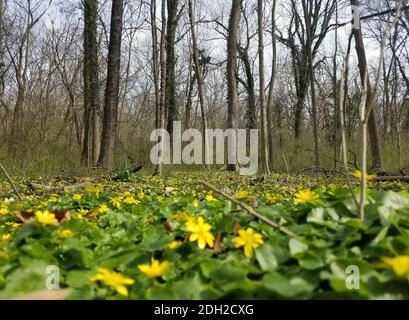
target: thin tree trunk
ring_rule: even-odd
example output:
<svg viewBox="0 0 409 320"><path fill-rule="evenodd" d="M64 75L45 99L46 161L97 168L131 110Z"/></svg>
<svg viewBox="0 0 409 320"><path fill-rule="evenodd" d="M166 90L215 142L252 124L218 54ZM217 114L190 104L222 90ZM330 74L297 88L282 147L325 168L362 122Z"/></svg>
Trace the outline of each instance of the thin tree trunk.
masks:
<svg viewBox="0 0 409 320"><path fill-rule="evenodd" d="M367 108L369 108L369 105L372 101L372 92L369 77L366 76L368 68L365 49L363 41L362 32L361 28L353 28L353 34L355 41L355 47L358 59L358 65L362 84L364 87L367 86ZM368 127L371 148L372 160L372 169L381 171L383 169L383 165L381 155L379 137L376 120L375 109L372 110L369 116ZM359 7L359 0L350 0L351 6ZM364 84L366 78L367 84Z"/></svg>
<svg viewBox="0 0 409 320"><path fill-rule="evenodd" d="M206 108L204 98L204 91L203 84L202 73L199 61L197 43L193 10L192 0L188 0L189 12L189 17L191 28L191 33L193 50L193 57L195 70L195 74L197 82L198 88L199 99L201 110L202 134L203 139L204 155L203 159L206 160L206 156L208 152L209 147L206 132L207 127ZM205 166L208 170L210 168L205 160Z"/></svg>
<svg viewBox="0 0 409 320"><path fill-rule="evenodd" d="M160 111L159 124L159 128L164 129L165 127L165 118L166 96L166 80L167 76L166 75L167 71L166 64L166 27L167 23L166 12L166 1L162 0L161 13L161 17L162 21L161 26L160 52ZM154 175L163 175L163 163L160 162L155 168Z"/></svg>
<svg viewBox="0 0 409 320"><path fill-rule="evenodd" d="M262 165L264 174L270 174L270 170L268 154L267 122L267 117L265 99L265 86L264 63L264 27L263 25L264 21L263 0L258 0L258 37L259 65L259 75L260 105L261 121L260 125L261 129L261 135L262 139L261 143L262 153Z"/></svg>
<svg viewBox="0 0 409 320"><path fill-rule="evenodd" d="M271 17L272 21L271 38L272 36L272 63L271 76L269 86L267 104L267 113L268 129L269 151L269 157L271 168L273 171L274 155L274 123L273 118L274 100L273 98L275 85L277 62L277 46L276 33L275 35L276 29L276 25L275 21L276 17L276 8L277 0L273 0L272 7Z"/></svg>
<svg viewBox="0 0 409 320"><path fill-rule="evenodd" d="M160 106L159 79L158 50L157 30L156 23L156 0L152 0L150 5L151 19L151 24L152 46L152 51L153 51L152 55L153 77L155 92L155 127L158 128L160 127Z"/></svg>

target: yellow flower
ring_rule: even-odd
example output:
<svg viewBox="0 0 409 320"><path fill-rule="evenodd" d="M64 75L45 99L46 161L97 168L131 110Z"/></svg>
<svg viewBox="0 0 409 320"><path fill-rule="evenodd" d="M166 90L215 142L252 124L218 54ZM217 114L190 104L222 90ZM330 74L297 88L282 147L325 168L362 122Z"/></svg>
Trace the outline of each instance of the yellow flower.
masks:
<svg viewBox="0 0 409 320"><path fill-rule="evenodd" d="M309 189L304 189L306 190L301 190L297 193L295 195L295 202L299 204L312 202L318 199L319 198L318 194L317 194Z"/></svg>
<svg viewBox="0 0 409 320"><path fill-rule="evenodd" d="M216 201L218 200L211 195L207 195L205 198L207 201L212 202Z"/></svg>
<svg viewBox="0 0 409 320"><path fill-rule="evenodd" d="M253 228L249 228L246 230L241 229L238 231L239 235L232 240L235 244L236 248L238 248L244 246L244 253L246 257L252 257L253 253L253 250L257 248L260 245L264 243L263 239L261 234L256 233L255 234Z"/></svg>
<svg viewBox="0 0 409 320"><path fill-rule="evenodd" d="M91 277L90 278L91 281L101 281L105 284L114 288L117 292L119 294L126 296L128 296L128 291L125 285L131 285L135 283L134 279L127 278L122 275L119 273L114 272L104 268L98 268L98 274L95 275Z"/></svg>
<svg viewBox="0 0 409 320"><path fill-rule="evenodd" d="M3 234L2 237L3 240L10 240L12 236L10 233L6 233L8 234Z"/></svg>
<svg viewBox="0 0 409 320"><path fill-rule="evenodd" d="M126 197L123 201L125 204L132 205L136 205L140 203L140 201L136 199L132 196L130 196Z"/></svg>
<svg viewBox="0 0 409 320"><path fill-rule="evenodd" d="M192 202L192 204L194 207L198 207L199 205L199 201L196 199L195 198Z"/></svg>
<svg viewBox="0 0 409 320"><path fill-rule="evenodd" d="M151 265L147 264L138 265L138 269L144 273L149 277L152 278L161 277L170 266L172 264L168 261L159 262L158 260L153 259Z"/></svg>
<svg viewBox="0 0 409 320"><path fill-rule="evenodd" d="M52 195L50 199L49 198L48 203L54 203L58 202L58 196L56 195Z"/></svg>
<svg viewBox="0 0 409 320"><path fill-rule="evenodd" d="M362 177L362 172L359 170L357 170L351 174L355 178L360 180ZM373 181L376 176L376 174L371 174L373 175L366 174L366 177L367 181Z"/></svg>
<svg viewBox="0 0 409 320"><path fill-rule="evenodd" d="M182 241L178 241L174 240L176 241L170 241L172 242L168 243L167 247L173 250L179 248L183 243Z"/></svg>
<svg viewBox="0 0 409 320"><path fill-rule="evenodd" d="M172 216L173 219L180 222L184 222L188 221L194 217L191 216L187 213L182 211L177 213Z"/></svg>
<svg viewBox="0 0 409 320"><path fill-rule="evenodd" d="M16 229L20 227L20 224L15 222L6 222L6 225L10 226L11 228Z"/></svg>
<svg viewBox="0 0 409 320"><path fill-rule="evenodd" d="M85 215L89 213L89 210L87 209L78 209L77 212L81 215Z"/></svg>
<svg viewBox="0 0 409 320"><path fill-rule="evenodd" d="M55 214L48 212L50 211L46 211L40 212L42 211L36 211L35 213L35 217L38 222L45 225L54 224L58 223L58 221L55 216Z"/></svg>
<svg viewBox="0 0 409 320"><path fill-rule="evenodd" d="M79 194L74 194L72 197L73 200L76 201L80 201L82 198L83 197Z"/></svg>
<svg viewBox="0 0 409 320"><path fill-rule="evenodd" d="M145 194L142 192L140 192L137 197L138 197L139 200L143 200L145 198Z"/></svg>
<svg viewBox="0 0 409 320"><path fill-rule="evenodd" d="M198 245L200 249L204 249L206 247L206 243L211 249L213 247L214 243L214 236L209 232L211 228L210 224L205 223L203 217L200 217L196 219L190 219L192 220L186 222L186 228L188 232L191 232L189 239L190 242L198 241Z"/></svg>
<svg viewBox="0 0 409 320"><path fill-rule="evenodd" d="M64 230L59 231L57 234L58 237L64 239L73 237L75 235L72 231L68 229L64 229Z"/></svg>
<svg viewBox="0 0 409 320"><path fill-rule="evenodd" d="M123 194L124 197L129 197L133 195L129 192L129 191L125 191Z"/></svg>
<svg viewBox="0 0 409 320"><path fill-rule="evenodd" d="M114 197L116 198L112 198L110 201L111 204L118 209L122 208L121 207L122 197Z"/></svg>
<svg viewBox="0 0 409 320"><path fill-rule="evenodd" d="M9 214L10 210L9 212L8 208L4 207L0 207L0 215L4 215Z"/></svg>
<svg viewBox="0 0 409 320"><path fill-rule="evenodd" d="M105 213L110 211L110 209L107 205L103 204L104 205L100 205L97 209L97 212L101 214Z"/></svg>
<svg viewBox="0 0 409 320"><path fill-rule="evenodd" d="M405 255L407 256L400 256L393 258L387 257L383 257L381 258L384 263L388 266L392 268L395 273L399 276L409 276L409 255Z"/></svg>
<svg viewBox="0 0 409 320"><path fill-rule="evenodd" d="M103 189L101 185L94 186L91 184L87 184L86 186L85 184L84 190L89 193L94 193L98 195L98 194L102 192Z"/></svg>
<svg viewBox="0 0 409 320"><path fill-rule="evenodd" d="M265 199L268 205L269 204L274 204L278 201L278 197L271 195L267 194L265 197Z"/></svg>
<svg viewBox="0 0 409 320"><path fill-rule="evenodd" d="M247 191L238 191L240 192L236 192L234 196L237 200L248 199L250 197L250 193Z"/></svg>

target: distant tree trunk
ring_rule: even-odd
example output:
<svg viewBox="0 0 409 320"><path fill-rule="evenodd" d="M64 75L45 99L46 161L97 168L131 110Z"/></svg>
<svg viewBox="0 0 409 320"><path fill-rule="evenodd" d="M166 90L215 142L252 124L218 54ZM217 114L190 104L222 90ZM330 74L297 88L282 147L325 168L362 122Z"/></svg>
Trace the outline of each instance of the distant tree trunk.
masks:
<svg viewBox="0 0 409 320"><path fill-rule="evenodd" d="M4 38L3 31L3 24L4 4L4 0L0 0L0 104L4 103L3 102L4 84L4 75L5 77L4 68L4 51L5 53L3 38Z"/></svg>
<svg viewBox="0 0 409 320"><path fill-rule="evenodd" d="M158 128L160 127L160 97L159 88L160 90L159 83L159 69L158 42L157 38L156 15L156 0L152 0L150 5L151 21L152 48L152 63L153 79L155 91L155 127Z"/></svg>
<svg viewBox="0 0 409 320"><path fill-rule="evenodd" d="M338 44L338 29L335 29L334 49L333 64L333 85L334 107L334 120L333 153L333 169L337 169L338 159L338 148L340 144L340 138L339 129L340 125L339 120L339 110L338 89L337 66ZM335 22L338 23L338 5L336 5L335 14Z"/></svg>
<svg viewBox="0 0 409 320"><path fill-rule="evenodd" d="M192 100L193 92L195 81L195 76L190 71L189 78L190 78L187 85L187 96L184 109L185 111L185 127L186 129L190 128L191 122ZM191 68L189 65L189 70L191 70Z"/></svg>
<svg viewBox="0 0 409 320"><path fill-rule="evenodd" d="M111 24L110 39L108 57L108 65L106 86L104 108L104 116L102 136L100 156L98 162L101 165L106 168L111 169L113 165L116 139L116 133L118 118L119 82L120 78L121 48L121 40L123 24L122 25L123 15L123 0L113 0L112 5Z"/></svg>
<svg viewBox="0 0 409 320"><path fill-rule="evenodd" d="M201 67L199 61L197 43L194 17L192 0L188 0L189 13L189 17L191 30L192 43L193 59L194 63L195 75L197 81L198 89L199 100L201 109L202 135L203 139L203 146L205 151L203 155L203 159L206 159L206 153L209 147L207 139L207 135L205 134L207 127L206 109L204 97L204 90L203 85L202 72ZM208 166L205 160L205 166L208 170Z"/></svg>
<svg viewBox="0 0 409 320"><path fill-rule="evenodd" d="M166 80L167 76L166 75L167 71L166 64L166 27L167 23L166 10L166 1L162 1L161 10L161 29L160 50L160 54L159 58L160 62L160 110L159 127L165 129L165 119L166 97ZM154 175L163 175L163 163L159 163L155 168Z"/></svg>
<svg viewBox="0 0 409 320"><path fill-rule="evenodd" d="M247 100L246 121L246 125L247 129L257 129L256 104L255 83L252 70L247 47L244 48L238 47L238 52L241 59L243 63L246 76L246 82L241 81L245 88L247 92Z"/></svg>
<svg viewBox="0 0 409 320"><path fill-rule="evenodd" d="M272 22L271 34L272 40L272 63L271 76L269 86L267 104L267 113L268 129L269 151L269 159L271 167L271 170L273 170L274 156L274 123L273 119L274 99L273 99L275 84L276 75L277 59L277 50L276 29L276 25L275 21L276 17L276 8L277 0L273 0L271 12L272 18L271 16Z"/></svg>
<svg viewBox="0 0 409 320"><path fill-rule="evenodd" d="M97 0L84 0L84 68L83 72L84 82L84 137L82 155L82 163L88 166L94 166L98 159L99 143L99 87L98 56L97 33Z"/></svg>
<svg viewBox="0 0 409 320"><path fill-rule="evenodd" d="M236 77L237 65L237 36L240 19L241 5L241 0L232 0L232 5L229 20L227 48L227 82L228 114L228 128L236 130L236 138L239 122L238 97ZM237 156L237 141L235 145L229 144L229 152L236 160L236 164L228 164L227 170L231 171L235 171L238 169Z"/></svg>
<svg viewBox="0 0 409 320"><path fill-rule="evenodd" d="M268 154L267 121L267 116L265 100L265 86L264 63L264 21L263 0L258 0L258 37L259 65L259 75L260 105L261 121L260 125L261 129L261 135L262 139L261 143L262 153L262 165L264 174L270 174L270 170Z"/></svg>
<svg viewBox="0 0 409 320"><path fill-rule="evenodd" d="M308 62L308 74L310 86L311 94L311 101L312 113L313 127L314 149L314 163L316 167L320 166L319 146L318 127L317 105L316 102L315 79L314 70L314 62L312 50L312 25L311 20L312 18L308 11L307 4L307 0L302 0L302 4L304 16L305 23L306 37L306 50Z"/></svg>
<svg viewBox="0 0 409 320"><path fill-rule="evenodd" d="M167 0L167 6L168 16L167 21L166 44L166 65L167 69L166 76L166 101L167 123L167 129L169 133L173 133L173 122L177 120L179 111L177 106L176 89L176 79L175 72L176 66L175 43L175 39L177 26L179 18L178 13L178 6L179 0Z"/></svg>
<svg viewBox="0 0 409 320"><path fill-rule="evenodd" d="M358 59L358 64L362 85L364 85L365 78L367 81L368 94L367 99L367 109L372 100L372 91L369 78L370 77L366 76L368 72L368 68L365 49L363 41L362 30L361 28L354 28L353 33L355 41L356 46L355 46ZM368 124L372 158L372 168L375 170L382 170L383 166L381 155L380 145L375 112L375 107L370 114ZM351 6L359 7L359 0L350 0Z"/></svg>

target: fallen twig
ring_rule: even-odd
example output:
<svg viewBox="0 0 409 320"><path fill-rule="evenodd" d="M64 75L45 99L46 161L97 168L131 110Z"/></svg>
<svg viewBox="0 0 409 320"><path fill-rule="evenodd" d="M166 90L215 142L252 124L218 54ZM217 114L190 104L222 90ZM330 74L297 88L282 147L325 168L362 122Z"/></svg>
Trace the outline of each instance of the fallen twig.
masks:
<svg viewBox="0 0 409 320"><path fill-rule="evenodd" d="M207 182L203 182L203 185L215 192L221 195L230 201L234 203L240 207L245 211L251 215L275 229L284 234L289 236L296 237L296 235L290 231L287 230L283 228L266 217L258 213L253 209L245 204L239 201L228 195L211 184Z"/></svg>
<svg viewBox="0 0 409 320"><path fill-rule="evenodd" d="M409 182L409 176L378 176L373 179L373 181L377 182L392 181Z"/></svg>
<svg viewBox="0 0 409 320"><path fill-rule="evenodd" d="M2 172L3 172L9 183L12 187L14 191L14 192L19 200L22 201L24 200L20 193L19 192L17 188L12 179L2 164L0 162L0 168Z"/></svg>

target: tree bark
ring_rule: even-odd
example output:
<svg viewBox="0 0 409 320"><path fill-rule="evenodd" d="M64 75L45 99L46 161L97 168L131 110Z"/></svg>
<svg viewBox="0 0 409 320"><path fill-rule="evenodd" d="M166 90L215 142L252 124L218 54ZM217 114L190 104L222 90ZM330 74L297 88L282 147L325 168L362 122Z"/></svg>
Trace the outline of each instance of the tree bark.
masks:
<svg viewBox="0 0 409 320"><path fill-rule="evenodd" d="M167 75L166 77L167 72L166 63L166 29L167 22L166 11L166 1L162 0L161 11L161 28L160 51L159 59L160 61L160 103L159 124L159 128L165 129L165 119L166 97L166 81ZM163 175L163 163L159 163L155 168L154 175Z"/></svg>
<svg viewBox="0 0 409 320"><path fill-rule="evenodd" d="M277 59L277 48L276 33L275 35L276 29L276 25L275 21L276 17L276 10L277 0L273 0L272 7L271 15L272 23L271 29L272 47L272 63L271 76L269 86L267 104L267 115L268 129L269 151L269 159L271 167L271 170L273 170L274 156L274 123L273 119L274 99L273 97L274 93L276 75Z"/></svg>
<svg viewBox="0 0 409 320"><path fill-rule="evenodd" d="M314 66L314 60L312 50L312 30L311 16L308 9L306 0L302 0L302 4L304 16L305 23L306 39L306 51L308 63L308 74L310 86L313 127L314 149L314 163L316 167L320 167L320 159L318 129L318 121L316 99L315 83Z"/></svg>
<svg viewBox="0 0 409 320"><path fill-rule="evenodd" d="M98 162L98 164L106 168L111 169L113 165L116 139L116 133L118 118L119 82L120 78L121 48L121 40L123 24L123 0L113 0L112 3L111 26L108 59L108 66L106 88L105 92L104 113L103 129L102 133L101 150Z"/></svg>
<svg viewBox="0 0 409 320"><path fill-rule="evenodd" d="M176 89L176 82L175 69L176 65L175 42L176 31L179 18L178 15L178 6L179 0L167 0L167 6L168 16L167 21L166 44L166 66L167 70L166 75L166 101L167 123L167 129L170 134L174 133L173 132L173 122L177 120L179 111L177 106Z"/></svg>
<svg viewBox="0 0 409 320"><path fill-rule="evenodd" d="M367 95L367 109L372 100L372 91L369 78L367 75L368 69L366 54L364 45L363 41L362 30L361 28L353 28L353 34L355 41L355 47L358 59L358 64L362 85L364 86L365 79L367 79L367 86L368 90ZM375 112L375 108L373 108L369 116L368 126L371 149L372 161L372 170L382 170L383 166L381 155L380 145ZM350 0L351 6L359 7L359 0Z"/></svg>
<svg viewBox="0 0 409 320"><path fill-rule="evenodd" d="M267 116L265 100L265 86L264 63L264 21L263 0L258 0L258 40L259 62L259 78L260 102L261 124L260 122L261 131L262 165L264 174L270 174L270 170L268 154L267 124Z"/></svg>
<svg viewBox="0 0 409 320"><path fill-rule="evenodd" d="M97 163L100 139L99 136L99 87L98 56L97 33L97 0L84 0L84 68L83 72L84 82L84 135L82 155L82 163L88 166L93 166Z"/></svg>
<svg viewBox="0 0 409 320"><path fill-rule="evenodd" d="M227 87L228 95L227 93L228 105L228 128L236 131L236 138L239 124L238 99L236 76L237 66L237 49L238 29L240 20L241 6L241 0L232 0L232 4L229 21L227 47ZM238 169L237 156L237 141L234 146L231 141L229 144L229 153L236 159L236 163L227 165L227 170L231 171L235 171Z"/></svg>

